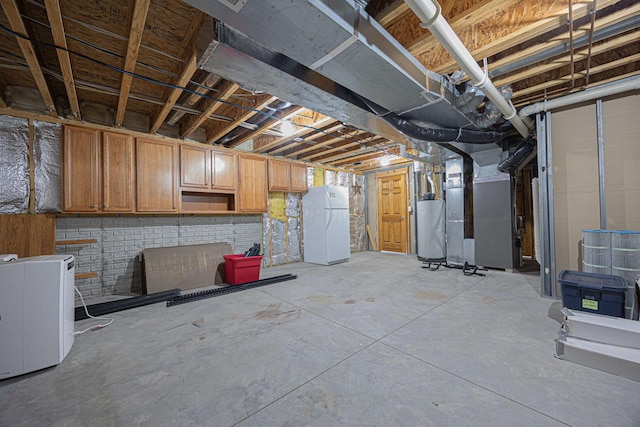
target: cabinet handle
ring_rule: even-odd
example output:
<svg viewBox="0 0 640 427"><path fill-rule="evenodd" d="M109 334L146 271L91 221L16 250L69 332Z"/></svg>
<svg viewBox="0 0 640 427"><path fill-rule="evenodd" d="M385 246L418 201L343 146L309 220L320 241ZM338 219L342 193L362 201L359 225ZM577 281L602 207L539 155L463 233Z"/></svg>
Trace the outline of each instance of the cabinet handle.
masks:
<svg viewBox="0 0 640 427"><path fill-rule="evenodd" d="M104 209L106 209L110 206L107 204L106 204L104 205Z"/></svg>
<svg viewBox="0 0 640 427"><path fill-rule="evenodd" d="M97 204L96 206L95 204L91 206L91 208L96 209L97 209Z"/></svg>

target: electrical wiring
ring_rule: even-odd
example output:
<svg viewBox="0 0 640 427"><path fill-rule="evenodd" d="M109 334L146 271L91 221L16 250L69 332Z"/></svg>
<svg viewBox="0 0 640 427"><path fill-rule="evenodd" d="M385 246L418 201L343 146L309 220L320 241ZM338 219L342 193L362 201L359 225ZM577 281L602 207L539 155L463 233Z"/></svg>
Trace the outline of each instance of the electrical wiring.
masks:
<svg viewBox="0 0 640 427"><path fill-rule="evenodd" d="M93 316L89 314L86 304L84 300L83 296L74 284L74 289L79 295L86 314L88 318L99 320L107 320L107 323L103 324L94 325L85 329L81 331L75 331L72 335L79 335L84 333L90 330L94 330L103 328L110 325L114 319L112 318L108 318Z"/></svg>
<svg viewBox="0 0 640 427"><path fill-rule="evenodd" d="M340 135L327 132L313 126L296 123L290 120L280 119L258 109L253 108L241 105L240 104L198 92L189 88L168 83L157 80L132 72L111 65L76 51L50 43L41 41L15 31L0 23L0 30L8 33L14 36L48 48L62 50L96 64L108 69L157 85L173 89L177 89L203 98L248 111L252 111L258 114L264 115L281 123L291 122L297 127L306 128L325 135L342 138L343 140L353 142L359 142L358 140ZM386 150L380 149L374 146L370 146L376 150L389 154Z"/></svg>

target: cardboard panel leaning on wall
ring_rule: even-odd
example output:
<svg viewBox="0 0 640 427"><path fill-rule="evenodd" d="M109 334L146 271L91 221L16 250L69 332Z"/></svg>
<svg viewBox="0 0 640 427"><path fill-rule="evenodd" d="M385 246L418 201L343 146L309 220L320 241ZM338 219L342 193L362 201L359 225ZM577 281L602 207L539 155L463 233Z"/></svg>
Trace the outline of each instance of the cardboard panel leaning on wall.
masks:
<svg viewBox="0 0 640 427"><path fill-rule="evenodd" d="M29 164L29 127L28 120L4 115L0 119L0 213L7 213L16 214L28 212L30 189Z"/></svg>
<svg viewBox="0 0 640 427"><path fill-rule="evenodd" d="M619 229L640 230L640 123L638 119L640 110L640 94L603 101L603 118L604 140L607 229Z"/></svg>
<svg viewBox="0 0 640 427"><path fill-rule="evenodd" d="M599 191L596 111L595 102L591 104L552 113L551 119L552 140L555 238L556 258L556 271L559 272L564 269L581 270L581 229L599 229Z"/></svg>

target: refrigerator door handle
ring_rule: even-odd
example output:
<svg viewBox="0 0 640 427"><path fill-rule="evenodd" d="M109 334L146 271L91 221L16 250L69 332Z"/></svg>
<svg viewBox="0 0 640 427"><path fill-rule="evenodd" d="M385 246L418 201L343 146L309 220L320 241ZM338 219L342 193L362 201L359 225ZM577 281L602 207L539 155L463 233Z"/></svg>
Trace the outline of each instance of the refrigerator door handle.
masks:
<svg viewBox="0 0 640 427"><path fill-rule="evenodd" d="M332 221L333 213L333 209L330 208L326 210L330 211L329 212L329 214L327 218L327 222L325 228L325 230L328 230L330 225Z"/></svg>

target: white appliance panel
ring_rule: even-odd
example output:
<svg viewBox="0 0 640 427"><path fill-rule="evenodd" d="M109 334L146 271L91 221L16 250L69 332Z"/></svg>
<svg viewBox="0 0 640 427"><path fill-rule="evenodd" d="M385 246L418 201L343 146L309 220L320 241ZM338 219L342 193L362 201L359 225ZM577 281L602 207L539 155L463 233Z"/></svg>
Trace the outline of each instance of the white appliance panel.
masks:
<svg viewBox="0 0 640 427"><path fill-rule="evenodd" d="M305 262L327 265L334 263L348 261L350 256L349 200L347 188L335 186L322 186L310 188L307 194L303 195L303 226L304 258Z"/></svg>
<svg viewBox="0 0 640 427"><path fill-rule="evenodd" d="M349 217L349 210L344 208L339 209L328 209L328 222L326 230L327 236L327 263L330 264L339 262L348 261L350 257L350 240Z"/></svg>
<svg viewBox="0 0 640 427"><path fill-rule="evenodd" d="M69 352L73 344L74 318L74 257L70 255L49 255L19 259L6 263L0 264L0 288L3 294L0 303L0 379L14 376L59 364Z"/></svg>
<svg viewBox="0 0 640 427"><path fill-rule="evenodd" d="M24 274L24 263L10 262L12 263L2 264L0 271L1 276L0 283L0 379L5 378L24 372L23 327L23 307L24 295L23 288L15 285L23 280Z"/></svg>

